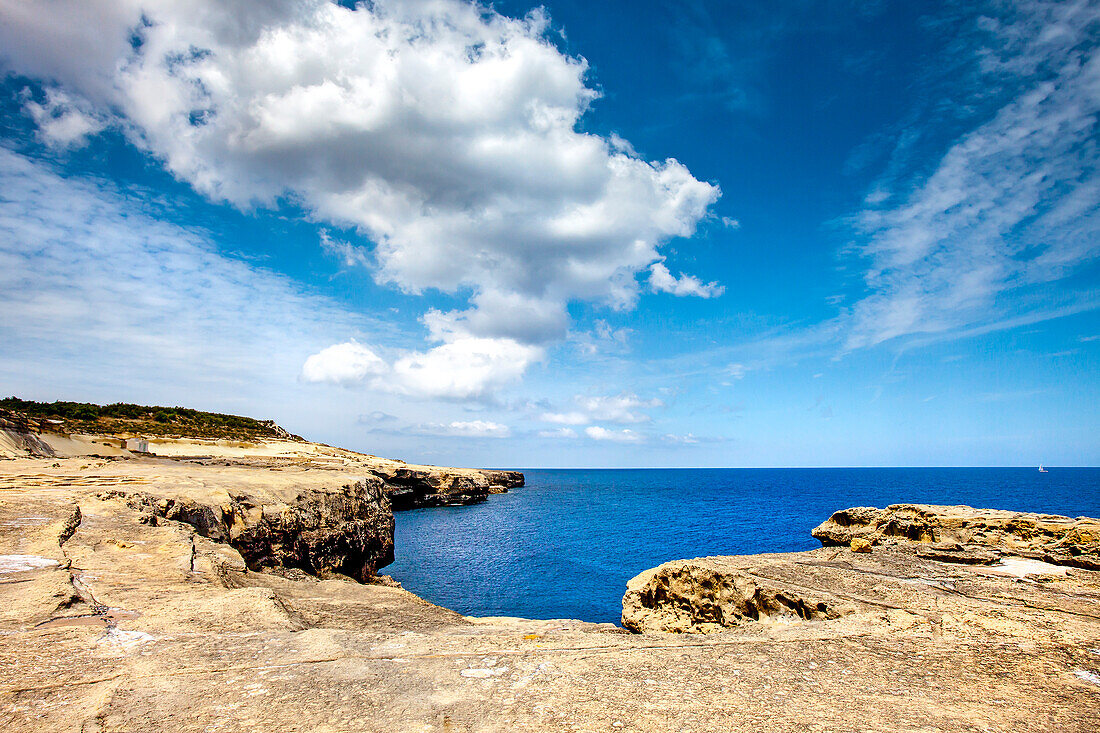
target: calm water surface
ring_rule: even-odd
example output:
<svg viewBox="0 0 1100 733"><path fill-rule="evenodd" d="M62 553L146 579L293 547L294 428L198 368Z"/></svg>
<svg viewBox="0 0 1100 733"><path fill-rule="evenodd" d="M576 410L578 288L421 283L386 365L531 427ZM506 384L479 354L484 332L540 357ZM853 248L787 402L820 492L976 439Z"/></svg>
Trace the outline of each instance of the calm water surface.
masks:
<svg viewBox="0 0 1100 733"><path fill-rule="evenodd" d="M524 470L528 484L477 506L409 511L396 514L396 562L385 570L413 592L433 602L468 615L505 615L532 618L574 618L599 622L618 622L626 581L643 570L674 559L712 555L796 551L820 546L809 531L837 509L862 505L881 506L902 502L949 504L1100 517L1100 468L1052 469L1043 475L1034 468L924 468L920 469L658 469L636 470Z"/></svg>

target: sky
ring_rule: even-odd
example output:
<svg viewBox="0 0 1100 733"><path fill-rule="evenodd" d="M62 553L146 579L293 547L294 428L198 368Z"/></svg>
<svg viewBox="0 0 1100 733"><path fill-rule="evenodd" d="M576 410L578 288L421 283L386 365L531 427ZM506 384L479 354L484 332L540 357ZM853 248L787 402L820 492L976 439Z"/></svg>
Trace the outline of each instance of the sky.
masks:
<svg viewBox="0 0 1100 733"><path fill-rule="evenodd" d="M509 467L1100 465L1100 1L955 2L808 0L652 2L403 0L334 3L327 0L0 0L0 392L31 399L178 405L272 419L309 439L416 462Z"/></svg>

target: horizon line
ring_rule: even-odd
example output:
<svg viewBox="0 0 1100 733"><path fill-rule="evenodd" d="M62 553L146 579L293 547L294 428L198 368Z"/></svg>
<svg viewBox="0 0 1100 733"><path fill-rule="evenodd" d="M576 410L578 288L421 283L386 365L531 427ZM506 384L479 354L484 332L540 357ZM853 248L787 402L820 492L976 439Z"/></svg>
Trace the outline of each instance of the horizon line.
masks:
<svg viewBox="0 0 1100 733"><path fill-rule="evenodd" d="M596 466L592 467L574 466L532 466L509 468L494 468L482 470L510 470L514 471L533 470L793 470L856 469L1023 469L1036 470L1038 464L1015 465L920 465L916 466L896 465L794 466L649 466L618 467ZM1100 466L1088 465L1073 465L1051 466L1043 464L1045 469L1100 469Z"/></svg>

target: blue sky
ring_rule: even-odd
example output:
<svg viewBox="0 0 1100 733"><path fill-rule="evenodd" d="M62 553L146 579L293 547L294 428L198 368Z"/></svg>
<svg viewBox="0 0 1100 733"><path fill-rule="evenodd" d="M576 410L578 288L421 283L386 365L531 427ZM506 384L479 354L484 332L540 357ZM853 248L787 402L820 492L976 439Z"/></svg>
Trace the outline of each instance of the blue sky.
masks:
<svg viewBox="0 0 1100 733"><path fill-rule="evenodd" d="M562 466L1094 465L1100 464L1100 154L1100 2L573 2L471 4L458 0L225 2L0 0L0 391L31 398L159 403L269 417L307 437L373 453L447 465Z"/></svg>

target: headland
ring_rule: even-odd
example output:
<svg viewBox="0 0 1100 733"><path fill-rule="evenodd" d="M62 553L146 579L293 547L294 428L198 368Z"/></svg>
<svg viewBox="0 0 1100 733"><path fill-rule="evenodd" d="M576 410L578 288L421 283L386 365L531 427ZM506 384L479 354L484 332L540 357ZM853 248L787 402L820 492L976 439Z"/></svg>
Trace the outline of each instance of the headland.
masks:
<svg viewBox="0 0 1100 733"><path fill-rule="evenodd" d="M574 621L467 617L426 602L379 575L393 554L393 509L483 501L494 492L522 486L523 476L510 472L416 466L305 441L269 425L263 434L237 426L220 435L196 435L170 415L154 433L136 423L97 432L103 417L86 424L8 411L0 420L0 598L0 713L9 731L752 731L1092 731L1100 725L1100 521L920 504L842 510L814 530L824 547L811 552L679 560L645 572L630 582L624 598L623 627Z"/></svg>

